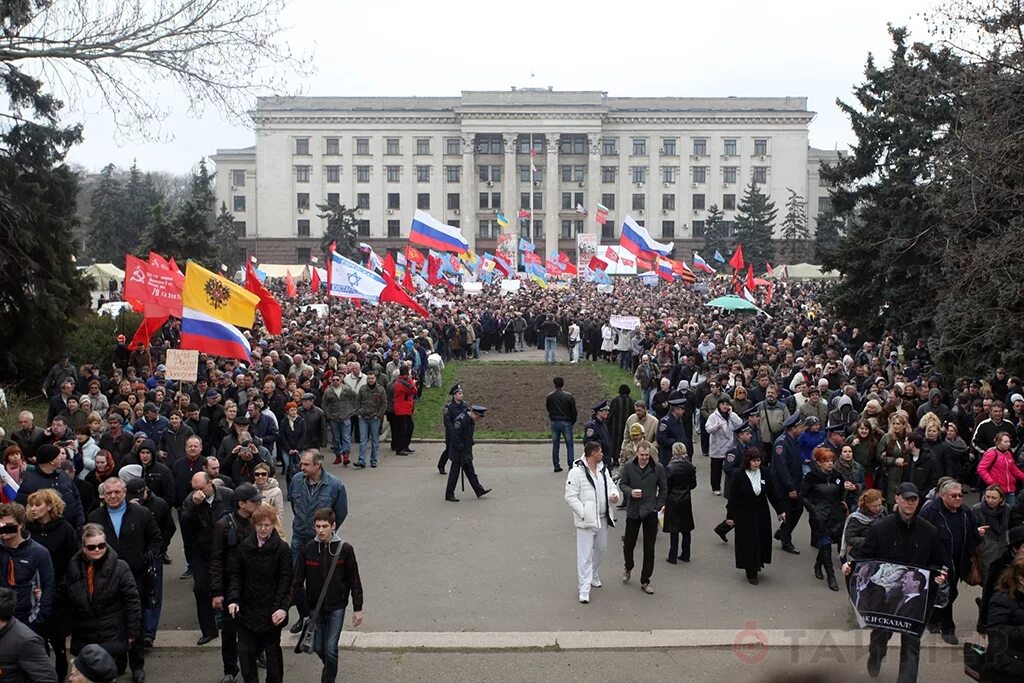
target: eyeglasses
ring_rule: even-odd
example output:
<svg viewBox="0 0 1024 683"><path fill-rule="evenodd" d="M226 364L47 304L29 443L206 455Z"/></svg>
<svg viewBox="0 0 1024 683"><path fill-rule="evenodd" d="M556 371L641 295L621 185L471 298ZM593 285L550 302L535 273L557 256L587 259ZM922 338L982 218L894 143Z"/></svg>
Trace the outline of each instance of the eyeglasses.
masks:
<svg viewBox="0 0 1024 683"><path fill-rule="evenodd" d="M952 498L963 498L965 494L961 493L948 493L944 495L946 495Z"/></svg>
<svg viewBox="0 0 1024 683"><path fill-rule="evenodd" d="M84 548L89 551L105 550L107 548L107 544L105 543L91 544L84 544Z"/></svg>
<svg viewBox="0 0 1024 683"><path fill-rule="evenodd" d="M255 472L253 477L265 477L269 476L269 473L265 472Z"/></svg>

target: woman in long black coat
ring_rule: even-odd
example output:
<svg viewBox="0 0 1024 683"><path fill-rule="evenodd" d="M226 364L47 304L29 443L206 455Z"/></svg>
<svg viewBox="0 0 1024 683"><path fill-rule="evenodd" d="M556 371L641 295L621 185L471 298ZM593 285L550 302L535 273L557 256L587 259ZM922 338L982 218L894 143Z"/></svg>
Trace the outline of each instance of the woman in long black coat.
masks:
<svg viewBox="0 0 1024 683"><path fill-rule="evenodd" d="M844 500L847 492L843 476L834 469L834 454L831 448L819 447L814 449L812 456L817 466L809 471L804 477L799 494L802 504L808 512L810 525L813 533L812 541L818 550L814 566L814 573L817 579L823 579L822 569L824 569L829 589L835 591L839 590L832 559L832 546L841 544L846 519L847 507Z"/></svg>
<svg viewBox="0 0 1024 683"><path fill-rule="evenodd" d="M748 582L754 585L758 584L757 574L763 567L771 562L772 546L772 526L769 502L774 492L769 478L761 472L762 455L760 449L750 449L745 455L741 468L733 473L730 497L728 501L726 523L735 528L735 553L736 567L745 570Z"/></svg>
<svg viewBox="0 0 1024 683"><path fill-rule="evenodd" d="M669 552L667 561L672 564L677 564L677 550L679 559L685 562L690 562L691 532L695 527L692 510L691 491L697 486L696 467L689 461L685 445L681 443L675 443L672 450L672 459L666 468L667 488L667 495L664 512L663 531L670 534Z"/></svg>

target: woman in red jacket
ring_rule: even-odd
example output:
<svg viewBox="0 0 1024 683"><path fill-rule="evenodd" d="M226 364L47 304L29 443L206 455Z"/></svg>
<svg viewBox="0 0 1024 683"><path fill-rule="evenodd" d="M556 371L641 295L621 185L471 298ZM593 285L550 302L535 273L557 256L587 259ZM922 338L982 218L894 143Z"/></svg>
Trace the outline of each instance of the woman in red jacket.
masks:
<svg viewBox="0 0 1024 683"><path fill-rule="evenodd" d="M417 392L416 380L410 376L410 368L403 364L393 385L393 413L395 417L392 427L392 446L398 455L408 455L414 452L410 447L414 425L413 418L415 399Z"/></svg>
<svg viewBox="0 0 1024 683"><path fill-rule="evenodd" d="M988 485L999 485L1007 494L1007 505L1012 507L1015 501L1016 480L1024 481L1024 473L1017 466L1010 448L1011 438L1007 432L999 432L995 438L995 446L985 452L977 468L978 476Z"/></svg>

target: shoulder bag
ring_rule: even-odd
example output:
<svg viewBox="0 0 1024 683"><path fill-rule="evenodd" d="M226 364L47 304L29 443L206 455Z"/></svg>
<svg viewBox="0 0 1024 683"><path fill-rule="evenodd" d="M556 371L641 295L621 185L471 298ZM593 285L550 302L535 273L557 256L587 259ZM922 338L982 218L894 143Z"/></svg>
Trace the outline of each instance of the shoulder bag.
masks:
<svg viewBox="0 0 1024 683"><path fill-rule="evenodd" d="M332 579L342 548L343 541L339 541L339 548L338 555L332 555L330 551L329 542L327 555L332 561L322 588L315 608L306 622L294 650L295 654L313 653L316 631L318 627L320 612Z"/></svg>

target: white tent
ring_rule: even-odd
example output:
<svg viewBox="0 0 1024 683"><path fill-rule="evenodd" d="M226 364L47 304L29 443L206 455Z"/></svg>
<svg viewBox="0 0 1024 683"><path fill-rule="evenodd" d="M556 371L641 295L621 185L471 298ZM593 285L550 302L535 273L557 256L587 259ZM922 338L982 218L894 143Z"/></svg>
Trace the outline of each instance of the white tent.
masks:
<svg viewBox="0 0 1024 683"><path fill-rule="evenodd" d="M798 263L800 264L780 265L773 268L772 275L777 278L785 279L806 280L839 279L839 273L835 271L823 271L821 266L807 263Z"/></svg>
<svg viewBox="0 0 1024 683"><path fill-rule="evenodd" d="M108 283L110 279L117 279L119 286L125 275L125 271L110 263L96 263L81 269L84 274L92 277L95 279L100 290L106 291Z"/></svg>

